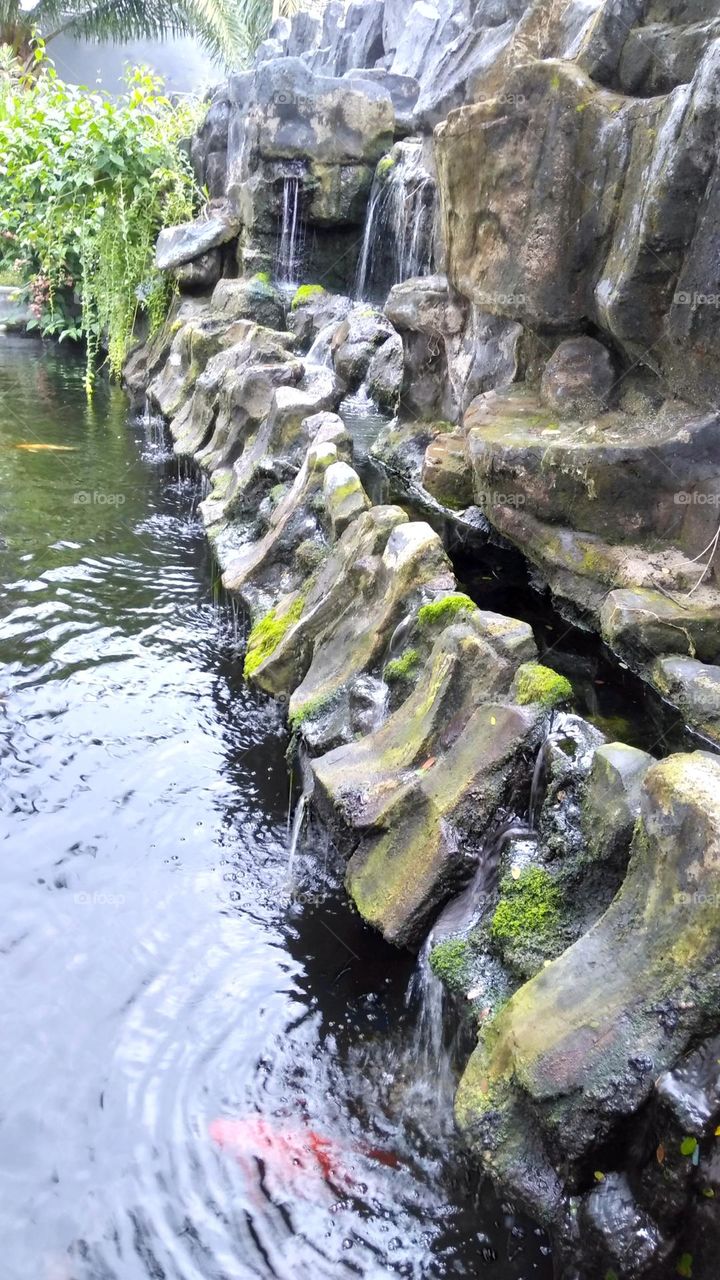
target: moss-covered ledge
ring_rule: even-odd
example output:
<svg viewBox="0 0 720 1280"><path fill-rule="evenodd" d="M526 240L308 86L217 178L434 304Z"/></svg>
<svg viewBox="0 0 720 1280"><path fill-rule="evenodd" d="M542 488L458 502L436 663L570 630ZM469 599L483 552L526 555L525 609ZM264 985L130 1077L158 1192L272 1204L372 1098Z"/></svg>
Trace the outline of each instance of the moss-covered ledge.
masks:
<svg viewBox="0 0 720 1280"><path fill-rule="evenodd" d="M646 1101L660 1072L672 1067L696 1039L717 1029L720 983L720 761L701 752L670 757L647 770L642 789L641 817L636 827L627 878L608 910L593 928L516 992L484 1035L461 1080L456 1099L456 1120L481 1160L499 1183L519 1194L527 1208L547 1221L553 1216L561 1189L552 1168L562 1164L569 1173Z"/></svg>

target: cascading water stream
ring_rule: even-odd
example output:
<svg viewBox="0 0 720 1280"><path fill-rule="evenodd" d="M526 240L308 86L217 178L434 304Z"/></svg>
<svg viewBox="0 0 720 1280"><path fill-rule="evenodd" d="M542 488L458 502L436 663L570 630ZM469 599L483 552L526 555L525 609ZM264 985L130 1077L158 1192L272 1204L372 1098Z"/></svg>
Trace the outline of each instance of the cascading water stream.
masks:
<svg viewBox="0 0 720 1280"><path fill-rule="evenodd" d="M292 884L297 852L301 836L308 803L308 793L304 791L299 798L296 806L290 834L287 873L288 881Z"/></svg>
<svg viewBox="0 0 720 1280"><path fill-rule="evenodd" d="M452 1063L452 1046L447 1046L445 1031L445 996L443 984L433 971L430 961L431 952L438 943L454 935L461 935L482 916L484 909L492 900L491 890L503 846L509 840L533 835L526 822L514 817L504 819L488 837L476 870L468 885L448 903L434 924L423 945L408 988L407 1002L418 1006L416 1029L416 1057L420 1070L420 1080L432 1087L436 1098L451 1098L454 1087L454 1073Z"/></svg>
<svg viewBox="0 0 720 1280"><path fill-rule="evenodd" d="M301 188L299 176L286 176L284 180L283 193L283 214L277 254L276 277L279 283L287 285L296 285L301 277L305 235L305 228L301 215Z"/></svg>
<svg viewBox="0 0 720 1280"><path fill-rule="evenodd" d="M434 267L434 247L437 207L436 184L426 164L423 141L419 139L409 139L398 144L393 153L390 167L381 163L373 181L356 278L356 295L359 299L370 298L409 278L430 274Z"/></svg>
<svg viewBox="0 0 720 1280"><path fill-rule="evenodd" d="M437 940L432 930L422 947L409 984L406 998L408 1006L414 1006L418 1009L414 1037L414 1059L417 1070L415 1092L421 1099L426 1094L440 1110L450 1110L443 1105L452 1098L455 1082L451 1054L445 1044L445 996L443 984L434 972L430 963L430 953Z"/></svg>

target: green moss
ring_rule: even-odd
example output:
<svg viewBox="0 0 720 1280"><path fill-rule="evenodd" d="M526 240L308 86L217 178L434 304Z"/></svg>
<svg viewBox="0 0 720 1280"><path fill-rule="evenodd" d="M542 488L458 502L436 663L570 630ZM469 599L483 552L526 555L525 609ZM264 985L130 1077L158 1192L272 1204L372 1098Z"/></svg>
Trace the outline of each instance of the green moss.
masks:
<svg viewBox="0 0 720 1280"><path fill-rule="evenodd" d="M295 734L302 724L314 718L322 712L328 709L334 700L335 694L322 694L309 700L299 708L290 714L289 721L291 729Z"/></svg>
<svg viewBox="0 0 720 1280"><path fill-rule="evenodd" d="M295 310L299 307L326 293L326 290L322 286L315 284L307 284L299 287L293 297L291 304L291 310Z"/></svg>
<svg viewBox="0 0 720 1280"><path fill-rule="evenodd" d="M462 593L454 593L445 596L428 604L421 606L418 613L418 621L421 627L429 627L439 624L445 624L451 621L459 614L464 612L473 611L476 607L473 601L466 595Z"/></svg>
<svg viewBox="0 0 720 1280"><path fill-rule="evenodd" d="M249 678L268 657L273 653L288 630L301 616L304 605L304 597L297 597L287 611L281 615L273 608L253 626L248 641L243 670L244 677Z"/></svg>
<svg viewBox="0 0 720 1280"><path fill-rule="evenodd" d="M290 487L287 483L278 483L271 488L268 495L273 508L275 508L285 496Z"/></svg>
<svg viewBox="0 0 720 1280"><path fill-rule="evenodd" d="M380 182L385 181L396 164L397 158L390 152L383 156L378 163L376 167L376 176Z"/></svg>
<svg viewBox="0 0 720 1280"><path fill-rule="evenodd" d="M269 271L261 271L253 274L252 280L263 285L271 285L271 276Z"/></svg>
<svg viewBox="0 0 720 1280"><path fill-rule="evenodd" d="M362 488L359 478L355 477L354 479L350 480L345 484L334 489L330 496L331 507L335 507L339 506L352 496L361 492Z"/></svg>
<svg viewBox="0 0 720 1280"><path fill-rule="evenodd" d="M466 984L471 956L469 944L465 939L456 938L442 941L431 950L429 960L432 971L450 990L462 990Z"/></svg>
<svg viewBox="0 0 720 1280"><path fill-rule="evenodd" d="M552 876L541 867L527 867L515 880L510 876L503 877L500 887L500 899L492 919L490 932L494 941L499 943L530 938L536 941L546 939L560 923L561 893Z"/></svg>
<svg viewBox="0 0 720 1280"><path fill-rule="evenodd" d="M407 648L401 656L387 663L383 673L386 682L391 683L400 680L408 679L414 671L419 660L419 652L413 648Z"/></svg>
<svg viewBox="0 0 720 1280"><path fill-rule="evenodd" d="M569 680L548 667L536 662L527 662L520 666L516 674L514 684L516 700L521 705L539 703L545 707L551 707L560 702L569 700L572 696L572 686Z"/></svg>
<svg viewBox="0 0 720 1280"><path fill-rule="evenodd" d="M306 573L311 573L323 563L328 554L328 548L312 539L305 539L298 546L295 553L295 560L299 567Z"/></svg>

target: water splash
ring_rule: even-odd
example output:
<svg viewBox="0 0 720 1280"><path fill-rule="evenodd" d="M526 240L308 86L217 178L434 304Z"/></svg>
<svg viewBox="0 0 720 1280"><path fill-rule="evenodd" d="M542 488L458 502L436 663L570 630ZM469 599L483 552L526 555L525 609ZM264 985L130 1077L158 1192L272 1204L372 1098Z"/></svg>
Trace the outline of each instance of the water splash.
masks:
<svg viewBox="0 0 720 1280"><path fill-rule="evenodd" d="M434 268L434 246L437 209L436 183L428 168L423 139L407 139L393 148L391 168L379 164L372 186L356 278L355 297L363 299L384 295L392 285L413 277L431 274Z"/></svg>
<svg viewBox="0 0 720 1280"><path fill-rule="evenodd" d="M168 437L163 416L153 411L147 396L144 402L143 408L137 419L144 432L146 445L151 454L158 453L168 454Z"/></svg>
<svg viewBox="0 0 720 1280"><path fill-rule="evenodd" d="M289 285L296 285L301 277L305 237L305 225L301 216L301 188L299 176L286 176L284 180L283 193L283 212L276 264L276 277L279 283Z"/></svg>

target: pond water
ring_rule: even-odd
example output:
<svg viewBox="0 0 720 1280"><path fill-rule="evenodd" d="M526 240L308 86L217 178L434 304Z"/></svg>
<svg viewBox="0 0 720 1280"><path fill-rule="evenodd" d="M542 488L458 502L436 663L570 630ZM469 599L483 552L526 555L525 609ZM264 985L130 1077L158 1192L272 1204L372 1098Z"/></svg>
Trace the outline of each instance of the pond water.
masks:
<svg viewBox="0 0 720 1280"><path fill-rule="evenodd" d="M197 488L141 424L130 422L123 393L101 387L91 408L84 399L81 364L65 353L27 340L0 339L0 1025L0 1233L3 1280L232 1280L247 1277L485 1276L513 1280L550 1276L544 1236L475 1184L454 1145L435 1080L420 1078L416 1011L404 1001L413 960L388 949L349 912L336 885L332 854L319 832L307 835L299 888L288 883L288 784L282 711L241 682L236 618L218 590L196 509Z"/></svg>

